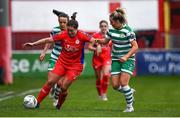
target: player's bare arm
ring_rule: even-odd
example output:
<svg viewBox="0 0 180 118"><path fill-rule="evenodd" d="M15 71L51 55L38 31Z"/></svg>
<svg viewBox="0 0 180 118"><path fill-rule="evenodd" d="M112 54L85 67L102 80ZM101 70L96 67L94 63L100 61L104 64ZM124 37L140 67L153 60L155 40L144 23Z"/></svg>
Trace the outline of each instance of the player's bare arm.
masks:
<svg viewBox="0 0 180 118"><path fill-rule="evenodd" d="M98 56L102 51L101 47L98 43L97 46L98 47L94 47L95 44L97 39L93 38L92 38L88 47L90 49L88 50L94 51L98 52L97 53Z"/></svg>
<svg viewBox="0 0 180 118"><path fill-rule="evenodd" d="M88 48L93 51L95 51L97 49L94 47L96 39L95 38L91 38L90 42L89 43Z"/></svg>
<svg viewBox="0 0 180 118"><path fill-rule="evenodd" d="M46 53L48 50L49 48L50 50L50 48L52 44L53 43L46 43L43 50L40 55L39 58L40 61L43 61L45 57Z"/></svg>
<svg viewBox="0 0 180 118"><path fill-rule="evenodd" d="M46 37L48 38L43 38L37 41L30 43L32 42L28 42L24 44L23 43L23 47L30 46L30 47L43 44L55 42L54 41L52 38L53 37Z"/></svg>
<svg viewBox="0 0 180 118"><path fill-rule="evenodd" d="M96 42L100 44L107 44L110 40L106 38L102 38L104 39L95 39L95 43Z"/></svg>
<svg viewBox="0 0 180 118"><path fill-rule="evenodd" d="M134 54L135 54L138 49L138 45L136 41L135 40L131 42L132 48L131 49L127 54L120 58L120 61L123 62L127 61L129 57L130 57Z"/></svg>
<svg viewBox="0 0 180 118"><path fill-rule="evenodd" d="M90 43L89 42L88 49L92 51L96 51L96 49L92 43Z"/></svg>

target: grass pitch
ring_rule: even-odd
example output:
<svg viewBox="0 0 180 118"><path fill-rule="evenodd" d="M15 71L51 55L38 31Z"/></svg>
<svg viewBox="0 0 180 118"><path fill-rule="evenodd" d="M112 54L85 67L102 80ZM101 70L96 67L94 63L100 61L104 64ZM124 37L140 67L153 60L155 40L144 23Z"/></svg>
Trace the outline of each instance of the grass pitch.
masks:
<svg viewBox="0 0 180 118"><path fill-rule="evenodd" d="M95 84L95 79L93 75L91 76L83 75L76 80L72 85L69 90L69 94L64 104L60 111L56 110L52 105L52 100L48 97L43 101L39 109L25 109L23 106L23 99L25 95L19 93L30 90L35 89L41 88L44 83L47 79L46 74L41 75L40 73L35 76L31 75L19 75L15 77L13 85L0 85L0 116L16 117L34 117L32 116L41 117L41 116L48 117L59 117L63 116L74 117L106 117L104 116L111 117L128 117L132 116L141 117L173 117L180 116L180 100L179 102L180 94L180 76L143 76L133 77L130 82L131 87L136 88L135 102L134 107L136 112L130 113L123 113L125 106L125 101L124 96L120 93L112 89L111 85L109 86L108 93L108 102L99 101L98 98L96 89ZM13 96L11 98L3 100L2 99L9 96ZM34 92L33 95L37 96L38 92ZM12 91L10 95L5 93Z"/></svg>

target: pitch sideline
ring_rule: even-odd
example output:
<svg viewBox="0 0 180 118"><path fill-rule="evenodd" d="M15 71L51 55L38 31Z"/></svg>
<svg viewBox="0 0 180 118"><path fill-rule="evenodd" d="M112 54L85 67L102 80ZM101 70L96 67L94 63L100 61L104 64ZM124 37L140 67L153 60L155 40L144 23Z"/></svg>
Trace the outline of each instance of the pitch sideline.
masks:
<svg viewBox="0 0 180 118"><path fill-rule="evenodd" d="M40 91L40 87L39 89L33 89L26 91L22 92L18 94L9 95L4 97L0 98L0 102L5 100L10 99L16 97L23 96L27 94L38 92Z"/></svg>

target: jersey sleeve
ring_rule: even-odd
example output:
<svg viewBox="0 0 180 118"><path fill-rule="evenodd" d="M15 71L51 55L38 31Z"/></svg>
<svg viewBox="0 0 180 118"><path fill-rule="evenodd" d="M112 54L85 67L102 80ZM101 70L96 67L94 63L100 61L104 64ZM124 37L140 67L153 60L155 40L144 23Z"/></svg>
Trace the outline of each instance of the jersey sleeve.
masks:
<svg viewBox="0 0 180 118"><path fill-rule="evenodd" d="M127 34L127 35L129 42L136 40L136 36L134 32L132 31Z"/></svg>
<svg viewBox="0 0 180 118"><path fill-rule="evenodd" d="M93 37L85 32L81 31L81 33L80 34L82 39L86 42L90 42L91 38Z"/></svg>
<svg viewBox="0 0 180 118"><path fill-rule="evenodd" d="M50 36L53 37L55 35L53 29L52 30L50 33Z"/></svg>
<svg viewBox="0 0 180 118"><path fill-rule="evenodd" d="M95 33L91 36L94 38L98 38L98 37L97 33Z"/></svg>
<svg viewBox="0 0 180 118"><path fill-rule="evenodd" d="M110 40L112 37L111 33L108 31L105 36L106 39Z"/></svg>
<svg viewBox="0 0 180 118"><path fill-rule="evenodd" d="M64 39L65 37L65 32L61 32L57 34L56 34L52 37L54 41L60 41Z"/></svg>
<svg viewBox="0 0 180 118"><path fill-rule="evenodd" d="M50 33L50 35L51 37L55 35L56 34L57 34L61 31L60 27L54 27Z"/></svg>

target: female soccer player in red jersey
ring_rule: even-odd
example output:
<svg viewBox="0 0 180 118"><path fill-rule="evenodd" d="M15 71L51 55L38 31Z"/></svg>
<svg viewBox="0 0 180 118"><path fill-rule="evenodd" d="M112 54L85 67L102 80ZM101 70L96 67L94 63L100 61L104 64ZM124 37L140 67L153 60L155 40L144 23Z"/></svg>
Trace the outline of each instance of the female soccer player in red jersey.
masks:
<svg viewBox="0 0 180 118"><path fill-rule="evenodd" d="M46 43L44 48L41 54L40 55L39 60L42 61L44 60L47 50L53 45L53 49L51 53L49 61L48 72L50 72L54 67L59 55L61 54L61 42L56 42L54 43ZM58 17L59 26L54 27L51 32L50 35L51 36L53 36L58 33L62 31L67 30L67 24L69 20L69 18L68 14L65 13L60 11L54 10L53 9L53 13ZM51 96L53 99L53 106L56 106L58 101L59 95L59 88L56 83L53 88L51 90L50 98ZM60 81L64 80L63 79L63 78L59 80Z"/></svg>
<svg viewBox="0 0 180 118"><path fill-rule="evenodd" d="M87 34L82 31L78 30L78 23L75 19L76 17L76 13L74 13L67 25L67 31L63 31L52 37L44 38L32 43L25 43L24 46L33 46L48 43L59 41L61 41L62 49L60 56L59 56L54 69L49 73L48 79L47 81L42 88L38 95L37 100L38 102L37 107L39 106L42 101L48 94L50 90L56 82L58 82L59 79L64 76L64 78L62 84L57 83L60 87L60 90L63 95L60 95L59 98L58 103L56 107L58 109L60 109L67 95L67 90L70 86L75 79L76 81L76 77L80 75L83 69L84 57L84 48L85 42L90 42L92 46L93 44L94 46L95 39L91 37Z"/></svg>
<svg viewBox="0 0 180 118"><path fill-rule="evenodd" d="M96 86L98 93L100 99L104 101L107 101L107 91L109 82L110 74L111 58L111 50L110 43L109 43L105 45L101 44L102 45L96 44L95 43L95 47L97 47L98 49L97 45L101 47L98 47L102 49L99 50L102 50L99 55L96 50L92 50L94 51L93 59L92 62L93 62L92 66L93 66L96 78ZM103 20L99 22L99 24L100 32L94 33L93 36L94 38L98 38L100 39L105 38L106 32L107 34L108 26L108 22L104 20ZM91 51L91 47L89 47L90 49Z"/></svg>

